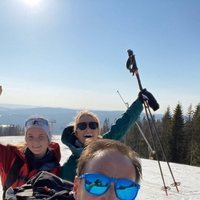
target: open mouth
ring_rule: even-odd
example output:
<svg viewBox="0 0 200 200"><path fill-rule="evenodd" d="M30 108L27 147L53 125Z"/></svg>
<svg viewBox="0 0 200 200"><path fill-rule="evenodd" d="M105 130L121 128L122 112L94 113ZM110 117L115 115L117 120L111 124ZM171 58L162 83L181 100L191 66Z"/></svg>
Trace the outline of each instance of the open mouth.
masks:
<svg viewBox="0 0 200 200"><path fill-rule="evenodd" d="M86 138L90 138L94 136L91 134L85 134L84 137Z"/></svg>

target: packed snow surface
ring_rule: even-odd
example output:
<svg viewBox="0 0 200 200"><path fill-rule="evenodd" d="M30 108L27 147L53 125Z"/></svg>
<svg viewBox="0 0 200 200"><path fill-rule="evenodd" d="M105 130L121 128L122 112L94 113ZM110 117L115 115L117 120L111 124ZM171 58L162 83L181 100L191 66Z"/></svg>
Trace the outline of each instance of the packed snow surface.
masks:
<svg viewBox="0 0 200 200"><path fill-rule="evenodd" d="M170 190L168 190L168 195L166 195L164 191L160 190L163 186L163 182L161 178L158 162L153 160L143 159L142 160L143 177L141 183L141 188L138 195L137 200L200 200L200 167L195 167L191 166L172 163L169 163L176 181L182 184L178 186L179 192L176 191L176 188L171 186L173 182L171 175L166 162L160 162L163 172L166 186L170 186ZM60 144L61 148L62 159L61 160L61 164L68 158L71 153L69 149L63 144L60 139L61 135L55 135L53 140ZM18 143L23 142L24 137L20 136L11 136L9 137L0 137L0 142L6 144L14 144ZM0 200L2 197L2 187L0 187Z"/></svg>

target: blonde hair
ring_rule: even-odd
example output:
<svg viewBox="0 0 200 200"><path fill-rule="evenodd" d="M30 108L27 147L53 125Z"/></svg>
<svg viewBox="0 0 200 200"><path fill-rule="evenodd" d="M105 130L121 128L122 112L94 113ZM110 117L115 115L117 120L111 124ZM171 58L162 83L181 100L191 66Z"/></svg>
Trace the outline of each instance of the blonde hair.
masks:
<svg viewBox="0 0 200 200"><path fill-rule="evenodd" d="M99 131L100 129L100 121L96 114L90 111L86 110L82 110L79 112L78 113L75 117L73 123L74 127L74 131L76 131L77 127L77 125L79 122L81 117L85 115L88 116L92 117L93 118L96 120L99 126Z"/></svg>
<svg viewBox="0 0 200 200"><path fill-rule="evenodd" d="M130 147L124 144L119 141L108 139L97 139L97 140L91 143L90 141L86 142L86 146L83 151L78 161L77 170L77 176L79 176L84 173L86 164L88 163L88 161L92 159L101 152L109 150L113 150L117 151L122 154L126 156L131 160L132 164L135 169L136 173L136 182L140 182L142 174L142 169L139 157L137 153L133 151Z"/></svg>

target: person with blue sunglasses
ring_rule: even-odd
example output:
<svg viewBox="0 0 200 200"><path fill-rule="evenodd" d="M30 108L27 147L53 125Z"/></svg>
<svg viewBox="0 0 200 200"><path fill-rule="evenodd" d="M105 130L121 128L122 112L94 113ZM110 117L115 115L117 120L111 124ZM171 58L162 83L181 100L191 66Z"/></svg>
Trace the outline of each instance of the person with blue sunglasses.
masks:
<svg viewBox="0 0 200 200"><path fill-rule="evenodd" d="M139 157L131 148L124 144L118 141L107 139L99 139L92 142L86 142L86 146L83 152L78 161L77 170L77 175L74 180L73 193L75 200L101 200L99 199L108 200L135 200L140 188L139 182L140 182L142 174L142 169Z"/></svg>
<svg viewBox="0 0 200 200"><path fill-rule="evenodd" d="M73 123L64 129L61 138L62 142L70 149L72 153L70 156L61 168L61 172L60 177L64 179L69 181L73 181L76 174L77 161L81 154L84 147L85 141L99 138L100 137L106 139L121 140L125 136L129 129L133 126L140 115L143 109L142 105L145 97L153 109L159 107L155 99L151 93L145 89L139 93L138 97L127 110L115 123L107 133L101 134L101 130L99 118L92 112L85 110L79 112L75 118Z"/></svg>

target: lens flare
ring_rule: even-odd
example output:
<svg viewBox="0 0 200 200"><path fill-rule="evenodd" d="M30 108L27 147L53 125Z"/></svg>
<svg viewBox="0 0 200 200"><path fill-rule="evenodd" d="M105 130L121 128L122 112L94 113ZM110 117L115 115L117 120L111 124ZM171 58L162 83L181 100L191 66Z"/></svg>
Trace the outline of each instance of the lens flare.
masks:
<svg viewBox="0 0 200 200"><path fill-rule="evenodd" d="M39 5L39 2L40 4L41 0L23 0L24 3L31 7L33 7Z"/></svg>

